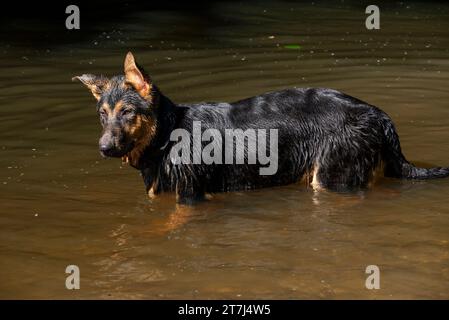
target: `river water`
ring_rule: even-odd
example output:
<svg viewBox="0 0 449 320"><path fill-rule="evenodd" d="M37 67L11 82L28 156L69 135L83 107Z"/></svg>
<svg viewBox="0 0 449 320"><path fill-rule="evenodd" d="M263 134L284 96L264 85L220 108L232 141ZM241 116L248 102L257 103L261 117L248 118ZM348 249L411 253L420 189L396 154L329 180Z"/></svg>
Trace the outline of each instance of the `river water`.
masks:
<svg viewBox="0 0 449 320"><path fill-rule="evenodd" d="M116 23L95 27L90 37L62 44L44 44L35 49L24 42L2 42L0 49L0 253L0 298L150 298L288 298L372 299L449 298L449 179L418 182L383 179L368 191L346 194L313 190L300 183L278 188L213 195L211 200L192 208L176 208L174 195L169 194L149 200L138 172L115 159L103 160L98 153L99 123L95 110L95 101L82 85L70 81L72 76L86 73L121 74L124 55L131 50L163 92L175 102L232 101L269 91L290 87L328 87L340 90L382 108L393 118L399 132L404 152L408 159L426 165L449 165L449 6L442 3L430 5L398 3L381 6L381 30L365 29L365 8L359 5L282 2L222 3L214 4L210 15L163 10L130 13ZM74 264L81 269L81 290L66 290L65 267ZM367 290L365 285L367 265L378 265L381 277L379 290ZM23 30L39 27L24 23Z"/></svg>

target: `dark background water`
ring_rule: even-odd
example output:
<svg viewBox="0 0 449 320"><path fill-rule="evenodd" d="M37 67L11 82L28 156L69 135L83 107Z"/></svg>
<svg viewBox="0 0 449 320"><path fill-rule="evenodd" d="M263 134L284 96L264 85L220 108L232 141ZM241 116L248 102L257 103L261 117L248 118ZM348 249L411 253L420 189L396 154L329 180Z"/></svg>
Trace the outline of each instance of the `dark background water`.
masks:
<svg viewBox="0 0 449 320"><path fill-rule="evenodd" d="M229 101L287 87L332 87L383 108L393 118L400 134L404 152L410 160L436 165L449 165L449 94L447 88L449 77L449 6L442 2L377 2L381 10L381 30L368 31L365 27L365 4L351 1L334 2L255 1L251 2L149 3L109 1L101 4L81 2L81 30L65 30L65 3L23 6L18 2L2 12L0 46L0 281L0 298L449 298L449 211L447 207L449 179L415 182L384 179L368 191L354 194L317 193L303 184L241 193L217 194L210 201L188 210L178 210L171 194L149 201L138 172L114 160L101 160L96 146L100 129L94 106L95 101L81 84L70 82L72 76L88 72L108 75L121 74L124 54L131 49L166 95L176 102ZM81 268L81 291L65 290L65 267L74 263ZM379 265L381 272L381 290L370 291L365 288L365 267L372 264Z"/></svg>

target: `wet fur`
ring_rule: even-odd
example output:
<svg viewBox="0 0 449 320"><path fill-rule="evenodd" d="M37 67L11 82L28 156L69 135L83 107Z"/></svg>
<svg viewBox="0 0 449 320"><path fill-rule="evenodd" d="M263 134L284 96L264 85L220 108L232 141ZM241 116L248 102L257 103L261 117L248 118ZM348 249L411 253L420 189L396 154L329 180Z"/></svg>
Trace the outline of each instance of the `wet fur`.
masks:
<svg viewBox="0 0 449 320"><path fill-rule="evenodd" d="M389 177L412 179L423 179L445 177L449 175L449 168L418 168L409 163L402 154L399 139L392 121L382 110L336 90L316 88L289 89L265 94L231 103L204 103L185 105L175 104L152 85L148 97L140 97L133 88L127 84L123 75L111 79L101 94L98 105L106 103L110 106L121 104L131 105L138 111L134 123L121 127L122 133L132 138L132 146L122 158L141 172L148 193L153 196L163 192L176 191L178 202L191 203L203 199L206 193L226 192L284 185L306 180L315 188L326 188L332 190L355 190L367 187L377 172ZM169 141L170 132L179 127L191 132L193 121L201 121L202 129L215 128L223 134L225 129L278 129L279 157L277 173L271 176L259 175L259 165L173 164L168 155L175 142Z"/></svg>
<svg viewBox="0 0 449 320"><path fill-rule="evenodd" d="M447 168L424 169L415 167L406 161L401 151L399 141L391 119L379 109L335 90L325 89L289 89L231 103L184 105L176 105L163 96L159 109L167 110L163 117L159 120L166 133L145 150L135 167L141 170L147 189L156 194L167 191L176 191L180 202L189 202L202 199L205 193L245 190L294 183L309 175L313 188L325 188L338 191L365 188L372 180L377 170L383 171L386 176L400 178L423 179L447 176L449 172ZM261 176L258 171L259 165L172 165L168 155L173 142L168 142L168 132L176 128L184 128L191 132L193 121L201 121L203 130L207 128L216 128L220 130L227 128L255 128L262 129L277 128L279 132L279 171L273 176Z"/></svg>

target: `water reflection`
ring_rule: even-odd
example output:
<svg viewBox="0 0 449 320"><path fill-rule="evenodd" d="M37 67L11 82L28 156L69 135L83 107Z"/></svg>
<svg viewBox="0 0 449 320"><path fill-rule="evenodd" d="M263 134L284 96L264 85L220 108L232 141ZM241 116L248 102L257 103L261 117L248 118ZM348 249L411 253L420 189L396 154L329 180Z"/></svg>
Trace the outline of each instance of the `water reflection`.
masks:
<svg viewBox="0 0 449 320"><path fill-rule="evenodd" d="M416 182L381 179L371 189L358 193L317 192L303 184L246 192L213 195L209 201L194 208L177 207L171 193L155 199L146 198L141 178L136 171L113 160L100 160L97 149L99 126L92 101L79 86L70 82L71 76L85 72L112 74L120 72L124 53L131 48L165 94L177 102L230 101L272 90L294 86L336 88L379 106L391 115L397 126L405 154L409 159L448 166L449 152L447 129L449 125L448 92L449 68L445 61L449 50L447 6L438 3L439 10L412 2L411 9L396 3L383 13L381 31L367 33L359 6L260 2L249 5L222 3L211 9L217 15L215 20L201 23L195 16L171 12L144 12L134 15L112 30L95 30L89 40L43 49L1 44L0 60L4 67L0 76L1 125L0 130L0 212L1 298L449 298L449 212L447 208L448 180ZM81 291L69 292L64 288L65 266L76 263L81 269ZM369 291L364 288L365 266L377 264L382 272L381 291ZM287 49L288 44L299 44L301 49Z"/></svg>

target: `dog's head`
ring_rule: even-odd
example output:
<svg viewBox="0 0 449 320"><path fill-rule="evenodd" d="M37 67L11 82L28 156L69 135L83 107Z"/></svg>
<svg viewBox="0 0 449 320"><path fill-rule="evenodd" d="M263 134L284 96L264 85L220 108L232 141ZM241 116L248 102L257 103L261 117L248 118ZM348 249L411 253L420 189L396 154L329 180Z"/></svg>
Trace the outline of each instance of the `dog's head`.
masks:
<svg viewBox="0 0 449 320"><path fill-rule="evenodd" d="M156 90L147 74L135 61L130 51L126 56L124 64L124 75L109 78L88 74L75 77L71 80L79 80L90 89L97 102L97 109L103 130L99 143L100 153L106 157L122 157L126 160L132 157L136 158L148 146L155 135L157 126L156 107Z"/></svg>

